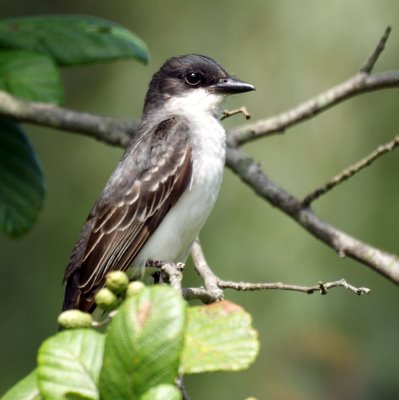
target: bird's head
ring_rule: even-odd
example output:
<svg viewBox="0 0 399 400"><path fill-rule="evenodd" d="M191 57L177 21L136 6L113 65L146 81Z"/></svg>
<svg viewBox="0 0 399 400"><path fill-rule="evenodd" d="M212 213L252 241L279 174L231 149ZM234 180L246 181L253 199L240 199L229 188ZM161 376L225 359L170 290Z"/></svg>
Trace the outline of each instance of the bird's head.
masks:
<svg viewBox="0 0 399 400"><path fill-rule="evenodd" d="M198 111L213 112L220 107L226 95L248 92L255 89L254 85L249 84L230 76L222 66L209 57L195 54L190 54L177 57L173 57L167 60L153 77L150 83L145 102L144 111L165 105L170 106L176 109L183 107L183 111L189 108Z"/></svg>

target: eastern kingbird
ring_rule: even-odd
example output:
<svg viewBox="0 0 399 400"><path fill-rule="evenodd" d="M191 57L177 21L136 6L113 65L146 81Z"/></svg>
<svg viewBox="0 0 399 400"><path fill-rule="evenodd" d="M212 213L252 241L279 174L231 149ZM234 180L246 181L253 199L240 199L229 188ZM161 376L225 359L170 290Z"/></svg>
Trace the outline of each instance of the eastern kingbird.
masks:
<svg viewBox="0 0 399 400"><path fill-rule="evenodd" d="M113 270L127 270L130 266L133 275L140 275L138 267L144 267L149 261L184 262L187 258L193 242L199 233L212 209L221 186L225 157L226 140L225 131L220 122L223 102L227 95L255 90L254 86L231 77L224 68L209 57L193 54L168 59L153 77L146 95L142 118L136 134L132 138L122 158L93 207L83 227L66 269L64 278L66 287L63 310L75 308L90 312L95 308L94 295L104 284L106 274Z"/></svg>

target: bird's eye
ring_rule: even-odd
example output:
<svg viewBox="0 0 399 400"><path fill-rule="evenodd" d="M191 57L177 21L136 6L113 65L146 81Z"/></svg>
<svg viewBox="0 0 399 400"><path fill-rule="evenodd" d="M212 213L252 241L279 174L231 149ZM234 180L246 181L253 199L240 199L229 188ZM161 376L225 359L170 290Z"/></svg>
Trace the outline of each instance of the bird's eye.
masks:
<svg viewBox="0 0 399 400"><path fill-rule="evenodd" d="M201 75L197 73L193 72L190 72L185 78L185 80L189 85L194 86L198 85L201 81Z"/></svg>

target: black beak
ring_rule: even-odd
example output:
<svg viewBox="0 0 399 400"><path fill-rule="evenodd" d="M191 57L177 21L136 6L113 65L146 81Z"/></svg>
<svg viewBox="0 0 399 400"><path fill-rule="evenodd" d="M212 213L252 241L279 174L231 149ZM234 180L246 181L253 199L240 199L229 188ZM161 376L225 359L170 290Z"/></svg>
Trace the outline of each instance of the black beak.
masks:
<svg viewBox="0 0 399 400"><path fill-rule="evenodd" d="M217 83L213 85L209 88L212 92L220 94L233 94L242 93L254 90L256 88L252 85L234 78L221 78Z"/></svg>

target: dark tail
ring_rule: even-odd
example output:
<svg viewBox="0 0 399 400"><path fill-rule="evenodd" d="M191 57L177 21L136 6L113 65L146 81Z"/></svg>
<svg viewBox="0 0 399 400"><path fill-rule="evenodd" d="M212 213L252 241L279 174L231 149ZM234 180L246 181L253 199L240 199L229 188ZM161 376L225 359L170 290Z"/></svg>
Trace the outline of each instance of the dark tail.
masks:
<svg viewBox="0 0 399 400"><path fill-rule="evenodd" d="M67 278L63 305L62 310L63 311L76 308L79 308L78 305L80 295L79 282L79 269L72 274L72 275Z"/></svg>

